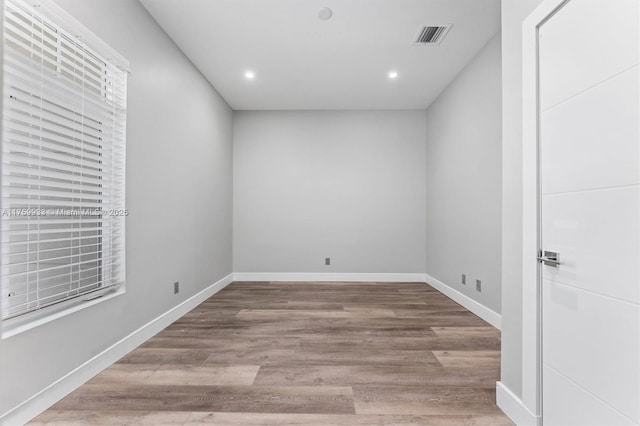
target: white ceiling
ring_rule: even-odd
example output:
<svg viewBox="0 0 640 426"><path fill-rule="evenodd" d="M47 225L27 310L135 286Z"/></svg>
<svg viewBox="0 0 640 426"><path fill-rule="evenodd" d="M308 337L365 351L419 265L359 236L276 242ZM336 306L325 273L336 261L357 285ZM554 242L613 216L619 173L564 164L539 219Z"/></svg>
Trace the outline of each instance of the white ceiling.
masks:
<svg viewBox="0 0 640 426"><path fill-rule="evenodd" d="M500 28L500 0L140 0L155 19L233 108L239 110L284 109L403 109L426 108ZM439 46L412 46L420 25L454 24L444 40ZM318 10L323 7L331 8L334 16L328 21L318 20ZM255 71L255 79L249 82L244 75L247 70ZM397 69L398 79L390 80L387 73Z"/></svg>

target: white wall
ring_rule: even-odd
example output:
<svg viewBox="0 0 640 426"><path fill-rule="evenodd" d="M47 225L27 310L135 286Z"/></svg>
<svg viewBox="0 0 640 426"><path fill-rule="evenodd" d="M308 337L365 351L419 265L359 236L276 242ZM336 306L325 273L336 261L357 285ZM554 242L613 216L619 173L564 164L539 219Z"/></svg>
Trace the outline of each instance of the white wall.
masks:
<svg viewBox="0 0 640 426"><path fill-rule="evenodd" d="M57 0L61 6L130 60L131 68L128 91L127 204L130 214L126 221L127 243L127 294L118 297L0 342L0 416L149 321L206 287L232 272L231 248L232 214L232 111L145 11L138 2L129 0ZM172 282L180 280L181 292L174 296Z"/></svg>
<svg viewBox="0 0 640 426"><path fill-rule="evenodd" d="M284 111L280 112L235 112L234 118L234 272L423 273L425 253L425 161L425 120L423 111ZM331 257L331 266L324 266L325 257Z"/></svg>
<svg viewBox="0 0 640 426"><path fill-rule="evenodd" d="M502 331L501 382L518 397L522 397L522 213L522 32L522 22L543 0L502 0L502 102L503 106L502 165Z"/></svg>
<svg viewBox="0 0 640 426"><path fill-rule="evenodd" d="M497 33L427 110L426 192L427 196L426 227L426 273L498 313L501 308L501 96L501 36ZM475 279L482 281L482 292L476 292ZM462 273L466 274L466 286L461 283Z"/></svg>

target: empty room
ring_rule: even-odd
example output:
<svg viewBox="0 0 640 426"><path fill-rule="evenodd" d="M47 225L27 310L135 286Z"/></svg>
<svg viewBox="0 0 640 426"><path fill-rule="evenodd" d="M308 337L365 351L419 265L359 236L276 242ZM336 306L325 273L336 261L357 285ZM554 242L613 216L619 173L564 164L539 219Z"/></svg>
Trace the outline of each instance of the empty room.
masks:
<svg viewBox="0 0 640 426"><path fill-rule="evenodd" d="M640 0L2 0L0 71L0 425L554 425L640 425Z"/></svg>

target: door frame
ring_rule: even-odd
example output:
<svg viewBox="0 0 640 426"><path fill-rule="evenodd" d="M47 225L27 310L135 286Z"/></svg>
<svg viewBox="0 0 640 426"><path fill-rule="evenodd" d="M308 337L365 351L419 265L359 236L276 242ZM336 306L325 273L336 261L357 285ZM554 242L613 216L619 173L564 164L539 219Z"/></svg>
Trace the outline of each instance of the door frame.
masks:
<svg viewBox="0 0 640 426"><path fill-rule="evenodd" d="M522 32L523 121L522 170L522 194L523 198L522 225L522 381L522 403L535 417L535 424L543 425L542 410L542 323L541 264L536 260L541 249L540 172L540 126L539 31L541 26L570 1L581 0L545 0L523 21Z"/></svg>

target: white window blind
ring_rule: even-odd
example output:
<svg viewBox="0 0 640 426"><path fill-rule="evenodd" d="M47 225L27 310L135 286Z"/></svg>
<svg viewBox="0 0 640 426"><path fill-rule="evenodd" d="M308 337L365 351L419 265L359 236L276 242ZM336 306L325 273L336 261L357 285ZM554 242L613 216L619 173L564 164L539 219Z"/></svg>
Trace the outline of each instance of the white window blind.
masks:
<svg viewBox="0 0 640 426"><path fill-rule="evenodd" d="M125 279L125 197L126 61L107 58L116 55L80 25L50 3L18 0L5 0L3 9L2 132L0 160L0 223L1 295L0 316L4 320L73 299L80 302L123 287Z"/></svg>

